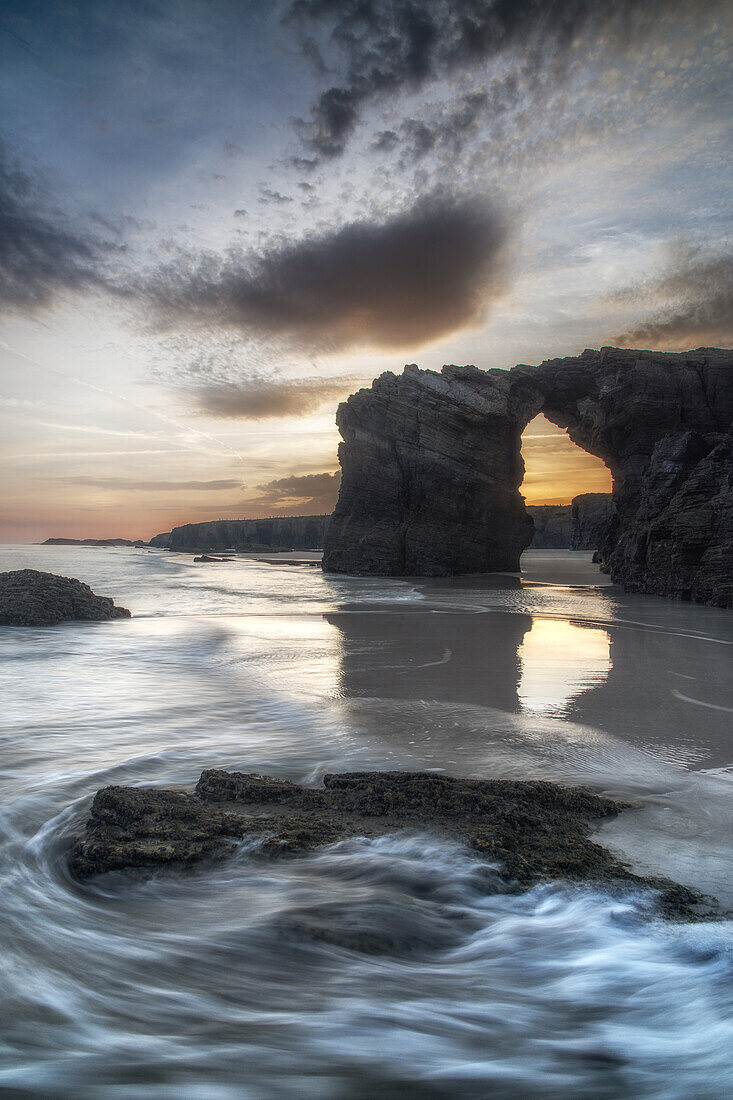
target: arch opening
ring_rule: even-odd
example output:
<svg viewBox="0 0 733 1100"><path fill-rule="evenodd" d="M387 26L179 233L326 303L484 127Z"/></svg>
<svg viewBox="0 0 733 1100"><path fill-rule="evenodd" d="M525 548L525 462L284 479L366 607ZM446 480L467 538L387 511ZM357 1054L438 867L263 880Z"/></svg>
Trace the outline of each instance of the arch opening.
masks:
<svg viewBox="0 0 733 1100"><path fill-rule="evenodd" d="M571 504L573 498L582 494L610 494L613 486L611 472L602 459L584 450L572 441L567 431L553 423L541 412L529 422L521 436L521 449L525 470L520 490L527 506L562 506Z"/></svg>

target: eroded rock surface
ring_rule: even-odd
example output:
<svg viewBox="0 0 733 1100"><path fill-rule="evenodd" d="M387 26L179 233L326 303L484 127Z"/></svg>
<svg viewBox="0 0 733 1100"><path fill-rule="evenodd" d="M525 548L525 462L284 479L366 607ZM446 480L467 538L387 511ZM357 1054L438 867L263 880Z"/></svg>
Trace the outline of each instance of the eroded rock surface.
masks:
<svg viewBox="0 0 733 1100"><path fill-rule="evenodd" d="M54 625L67 621L101 621L120 618L131 618L130 610L115 605L113 599L95 594L90 587L78 580L36 570L23 570L0 573L0 625L43 626Z"/></svg>
<svg viewBox="0 0 733 1100"><path fill-rule="evenodd" d="M605 461L614 479L615 518L599 552L613 580L631 589L700 600L731 607L732 481L730 433L733 416L733 352L713 349L678 354L605 348L575 357L546 361L538 367L519 366L507 371L446 366L440 374L408 366L401 377L386 373L338 407L337 422L344 440L338 450L343 473L339 499L326 536L324 567L327 571L389 575L431 575L518 570L521 551L532 541L532 525L519 492L524 470L520 450L521 431L539 411L566 430L574 443Z"/></svg>
<svg viewBox="0 0 733 1100"><path fill-rule="evenodd" d="M383 575L437 575L519 569L519 556L532 540L533 526L518 490L524 474L520 437L528 418L526 410L542 403L538 390L502 370L483 372L471 367L444 367L442 375L408 366L400 378L388 373L338 407L337 422L344 440L339 449L342 477L338 502L325 539L324 570Z"/></svg>
<svg viewBox="0 0 733 1100"><path fill-rule="evenodd" d="M460 836L489 860L499 863L504 877L523 888L549 879L627 883L659 889L661 908L670 915L693 916L699 897L692 891L666 880L637 877L605 849L589 839L591 820L620 813L630 804L594 794L583 788L568 788L548 782L462 779L428 773L370 772L325 775L323 789L306 788L285 780L254 774L204 770L194 792L154 788L106 787L96 794L84 834L71 855L71 868L78 877L129 868L192 863L205 858L220 858L232 851L233 843L256 838L265 855L295 854L351 836L372 836L407 828L426 828Z"/></svg>
<svg viewBox="0 0 733 1100"><path fill-rule="evenodd" d="M612 523L615 519L615 508L611 494L603 493L588 493L576 496L571 503L571 523L572 533L570 547L575 550L598 550L608 538Z"/></svg>

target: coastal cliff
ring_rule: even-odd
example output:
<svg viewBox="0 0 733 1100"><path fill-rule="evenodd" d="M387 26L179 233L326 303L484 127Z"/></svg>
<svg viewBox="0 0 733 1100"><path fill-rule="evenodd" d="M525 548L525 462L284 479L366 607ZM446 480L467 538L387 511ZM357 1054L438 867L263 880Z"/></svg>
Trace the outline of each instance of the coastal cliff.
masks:
<svg viewBox="0 0 733 1100"><path fill-rule="evenodd" d="M222 520L181 525L170 532L158 535L151 539L149 545L183 551L266 550L309 550L322 548L330 515L317 515L241 520Z"/></svg>
<svg viewBox="0 0 733 1100"><path fill-rule="evenodd" d="M614 581L633 591L656 593L732 607L731 561L733 557L733 474L730 433L733 416L733 352L716 349L671 353L605 348L507 371L445 366L440 374L409 365L400 377L386 373L338 407L337 422L343 438L338 452L343 474L339 498L326 538L324 570L384 575L444 575L518 569L520 553L532 541L532 525L519 492L523 471L520 447L523 428L539 411L567 431L573 443L604 461L612 473L614 513L598 555Z"/></svg>

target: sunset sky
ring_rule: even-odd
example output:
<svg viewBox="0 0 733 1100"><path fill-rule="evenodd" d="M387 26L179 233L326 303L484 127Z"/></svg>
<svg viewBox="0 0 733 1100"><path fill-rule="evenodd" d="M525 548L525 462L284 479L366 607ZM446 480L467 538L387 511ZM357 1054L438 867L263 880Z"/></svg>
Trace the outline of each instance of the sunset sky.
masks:
<svg viewBox="0 0 733 1100"><path fill-rule="evenodd" d="M230 0L5 0L0 9L3 121L0 133L0 444L3 470L0 541L37 541L49 536L147 537L188 520L330 511L337 489L336 403L383 371L461 363L504 368L611 344L676 349L730 345L733 338L731 166L733 4L711 0L290 0L282 3ZM529 426L524 447L528 503L564 502L578 492L608 489L608 471L540 417Z"/></svg>

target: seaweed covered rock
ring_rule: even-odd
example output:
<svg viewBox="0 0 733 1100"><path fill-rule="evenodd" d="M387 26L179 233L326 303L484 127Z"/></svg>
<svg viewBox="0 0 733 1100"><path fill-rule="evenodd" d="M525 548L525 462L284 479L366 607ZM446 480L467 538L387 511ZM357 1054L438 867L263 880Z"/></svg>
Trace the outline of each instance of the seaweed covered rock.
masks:
<svg viewBox="0 0 733 1100"><path fill-rule="evenodd" d="M498 864L504 877L520 889L551 879L634 884L658 889L662 910L673 916L694 916L697 894L667 880L638 877L603 847L590 839L590 821L619 813L630 805L580 788L569 788L549 782L451 778L431 773L391 772L363 772L325 775L323 789L308 788L282 779L254 774L204 770L194 792L153 788L106 787L95 796L84 834L71 853L71 869L80 878L109 871L174 864L187 865L203 859L224 857L238 841L256 840L260 851L268 856L295 854L348 837L380 835L402 829L428 829L460 837L489 860Z"/></svg>
<svg viewBox="0 0 733 1100"><path fill-rule="evenodd" d="M131 618L131 612L125 608L116 606L111 598L96 595L89 586L76 579L63 577L50 573L29 569L0 573L0 625L45 626L54 625L67 621L101 621L120 618Z"/></svg>

